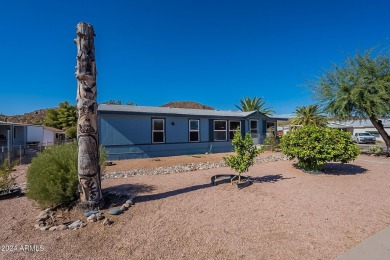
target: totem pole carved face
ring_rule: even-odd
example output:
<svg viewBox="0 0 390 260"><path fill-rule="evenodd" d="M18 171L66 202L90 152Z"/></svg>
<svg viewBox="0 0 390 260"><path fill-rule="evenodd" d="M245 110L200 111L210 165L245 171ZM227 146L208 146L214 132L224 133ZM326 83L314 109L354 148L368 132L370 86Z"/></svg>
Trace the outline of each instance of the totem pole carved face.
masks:
<svg viewBox="0 0 390 260"><path fill-rule="evenodd" d="M78 128L79 134L83 135L88 134L96 134L97 124L95 119L94 119L92 114L80 114L79 112L79 117Z"/></svg>
<svg viewBox="0 0 390 260"><path fill-rule="evenodd" d="M99 185L95 179L93 178L80 178L80 181L81 189L86 196L88 201L93 201L97 200L100 196L99 191Z"/></svg>
<svg viewBox="0 0 390 260"><path fill-rule="evenodd" d="M85 99L95 99L96 95L96 83L94 82L90 82L85 80L78 82L78 98Z"/></svg>
<svg viewBox="0 0 390 260"><path fill-rule="evenodd" d="M98 161L97 152L93 152L97 150L97 143L95 139L91 136L80 136L78 139L79 150L78 165L78 169L79 175L87 177L93 177L98 174L99 170L99 166L95 163Z"/></svg>

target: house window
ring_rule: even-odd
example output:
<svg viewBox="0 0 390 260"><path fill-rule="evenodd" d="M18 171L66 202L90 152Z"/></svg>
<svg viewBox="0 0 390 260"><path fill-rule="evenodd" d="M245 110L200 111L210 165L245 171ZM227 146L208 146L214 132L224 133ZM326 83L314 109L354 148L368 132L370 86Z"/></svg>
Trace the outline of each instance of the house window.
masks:
<svg viewBox="0 0 390 260"><path fill-rule="evenodd" d="M165 141L165 119L152 119L152 143L164 143Z"/></svg>
<svg viewBox="0 0 390 260"><path fill-rule="evenodd" d="M257 137L258 131L258 121L256 120L250 120L250 132L252 137Z"/></svg>
<svg viewBox="0 0 390 260"><path fill-rule="evenodd" d="M229 139L231 140L233 139L235 134L238 130L239 129L241 129L241 122L239 121L229 121Z"/></svg>
<svg viewBox="0 0 390 260"><path fill-rule="evenodd" d="M214 141L226 141L227 139L227 121L225 120L215 120L214 123Z"/></svg>
<svg viewBox="0 0 390 260"><path fill-rule="evenodd" d="M192 142L199 142L199 120L189 120L189 141Z"/></svg>

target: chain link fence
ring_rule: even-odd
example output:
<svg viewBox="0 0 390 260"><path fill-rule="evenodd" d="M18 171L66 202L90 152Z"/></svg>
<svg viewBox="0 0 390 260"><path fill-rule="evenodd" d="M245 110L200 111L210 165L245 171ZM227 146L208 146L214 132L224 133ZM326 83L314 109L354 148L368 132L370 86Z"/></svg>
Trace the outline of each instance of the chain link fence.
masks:
<svg viewBox="0 0 390 260"><path fill-rule="evenodd" d="M20 145L13 146L8 149L8 146L0 146L0 163L1 163L8 158L10 158L12 162L13 161L18 161L20 165L22 164L26 164L31 163L32 159L37 155L37 153L42 151L45 147L39 144L34 144L30 145L27 145L27 147Z"/></svg>

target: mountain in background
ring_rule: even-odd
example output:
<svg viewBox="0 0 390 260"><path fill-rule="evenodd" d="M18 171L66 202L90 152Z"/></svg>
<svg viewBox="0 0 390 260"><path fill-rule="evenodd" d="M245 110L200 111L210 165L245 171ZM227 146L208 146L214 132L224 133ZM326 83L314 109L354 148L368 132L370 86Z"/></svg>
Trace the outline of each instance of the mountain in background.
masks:
<svg viewBox="0 0 390 260"><path fill-rule="evenodd" d="M42 125L44 120L46 116L46 111L49 109L40 109L29 113L25 113L24 115L18 115L12 116L0 115L0 121L7 122L18 123L25 124Z"/></svg>
<svg viewBox="0 0 390 260"><path fill-rule="evenodd" d="M190 101L176 101L174 102L170 102L160 106L163 107L177 108L194 109L211 110L215 110L215 109L209 106L201 104L196 102Z"/></svg>
<svg viewBox="0 0 390 260"><path fill-rule="evenodd" d="M48 109L40 109L32 112L26 113L22 115L8 116L0 114L0 121L24 124L41 125L43 125L46 114ZM161 106L162 107L181 108L194 109L215 110L215 109L209 106L201 104L196 102L190 101L177 101L173 102L170 102ZM122 103L125 104L125 102ZM110 102L105 102L108 103Z"/></svg>

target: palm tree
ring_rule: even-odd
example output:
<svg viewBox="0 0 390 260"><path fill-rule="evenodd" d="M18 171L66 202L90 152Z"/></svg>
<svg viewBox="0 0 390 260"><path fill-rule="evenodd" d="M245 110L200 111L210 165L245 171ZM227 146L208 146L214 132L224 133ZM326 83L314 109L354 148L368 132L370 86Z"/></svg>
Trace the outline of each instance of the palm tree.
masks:
<svg viewBox="0 0 390 260"><path fill-rule="evenodd" d="M326 126L327 122L327 120L326 116L322 114L324 112L320 111L319 106L315 104L315 105L302 106L298 106L295 111L295 113L296 117L292 119L291 124L296 125L301 125L305 126L307 125L322 126Z"/></svg>
<svg viewBox="0 0 390 260"><path fill-rule="evenodd" d="M266 115L269 116L273 114L275 113L271 107L266 107L266 103L261 96L259 99L258 97L254 97L253 99L248 97L244 97L244 99L240 100L240 106L236 105L235 105L239 110L247 112L252 111L257 111Z"/></svg>

